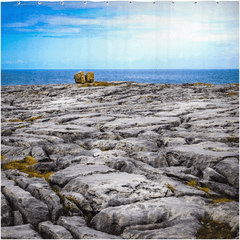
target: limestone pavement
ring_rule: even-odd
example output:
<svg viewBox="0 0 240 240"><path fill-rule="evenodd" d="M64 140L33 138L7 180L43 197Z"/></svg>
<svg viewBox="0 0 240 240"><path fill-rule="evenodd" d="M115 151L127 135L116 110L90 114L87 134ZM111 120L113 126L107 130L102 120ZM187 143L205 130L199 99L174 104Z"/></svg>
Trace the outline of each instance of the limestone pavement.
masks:
<svg viewBox="0 0 240 240"><path fill-rule="evenodd" d="M1 214L2 238L29 239L38 239L42 238L55 239L90 238L94 239L129 238L152 238L156 239L169 238L196 238L197 230L203 227L201 219L205 218L229 224L234 236L238 237L239 156L239 102L237 85L220 85L192 84L172 85L115 81L111 86L94 86L82 87L76 84L13 86L2 86L1 103L1 152L2 156L1 187ZM4 164L24 160L28 156L34 157L36 163L31 166L32 171L49 174L48 178L32 177L20 168L3 169Z"/></svg>

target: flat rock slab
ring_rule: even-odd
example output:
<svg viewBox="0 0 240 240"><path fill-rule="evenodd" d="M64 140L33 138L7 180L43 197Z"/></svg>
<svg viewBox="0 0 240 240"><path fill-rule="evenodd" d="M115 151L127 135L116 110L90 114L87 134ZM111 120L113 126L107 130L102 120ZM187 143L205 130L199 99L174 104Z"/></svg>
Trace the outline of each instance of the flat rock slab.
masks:
<svg viewBox="0 0 240 240"><path fill-rule="evenodd" d="M30 224L26 224L24 225L16 226L2 227L1 230L1 238L4 239L42 239L41 235L33 229L32 225Z"/></svg>
<svg viewBox="0 0 240 240"><path fill-rule="evenodd" d="M144 225L161 222L165 221L170 219L191 217L200 218L206 215L206 211L201 206L198 202L191 202L181 199L174 197L168 197L155 200L151 200L143 202L129 204L124 206L114 207L110 207L103 210L94 217L91 222L92 226L96 229L105 232L116 235L120 235L124 230L128 226L140 225Z"/></svg>
<svg viewBox="0 0 240 240"><path fill-rule="evenodd" d="M63 170L57 172L53 174L49 177L49 179L52 184L56 184L62 187L66 185L69 181L80 176L84 176L89 175L100 173L106 174L107 173L115 172L115 170L103 165L90 165L78 164L69 167Z"/></svg>
<svg viewBox="0 0 240 240"><path fill-rule="evenodd" d="M70 192L74 192L81 193L90 203L94 211L99 211L110 206L116 206L149 199L154 198L160 198L165 196L169 191L169 190L165 185L148 180L145 176L134 174L130 174L122 172L120 173L98 174L78 177L70 181L63 189L63 191Z"/></svg>
<svg viewBox="0 0 240 240"><path fill-rule="evenodd" d="M201 224L197 219L193 218L185 218L187 219L183 219L172 221L168 223L163 222L162 224L156 224L146 225L146 227L150 226L149 227L151 230L144 230L139 227L141 229L135 229L127 228L121 236L126 239L195 239L197 230L203 226ZM155 228L157 229L152 229L150 228Z"/></svg>
<svg viewBox="0 0 240 240"><path fill-rule="evenodd" d="M75 239L114 239L118 238L118 237L99 231L97 231L87 226L85 221L83 217L79 217L75 216L76 217L60 217L60 219L58 221L58 225L60 225L62 226L70 232Z"/></svg>
<svg viewBox="0 0 240 240"><path fill-rule="evenodd" d="M73 239L73 238L70 232L63 227L59 225L53 225L53 223L49 221L45 221L47 222L43 222L39 223L38 227L39 231L44 238L47 239Z"/></svg>

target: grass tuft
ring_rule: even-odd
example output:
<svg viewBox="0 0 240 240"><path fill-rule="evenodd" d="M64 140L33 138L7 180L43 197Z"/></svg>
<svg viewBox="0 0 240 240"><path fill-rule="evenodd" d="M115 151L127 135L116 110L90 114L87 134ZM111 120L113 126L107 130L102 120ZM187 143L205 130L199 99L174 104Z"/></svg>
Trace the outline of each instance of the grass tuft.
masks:
<svg viewBox="0 0 240 240"><path fill-rule="evenodd" d="M31 166L32 165L38 163L33 157L29 156L28 155L25 159L18 161L11 161L7 162L4 164L2 164L2 169L3 171L7 170L16 169L29 175L30 178L35 178L33 177L41 178L45 178L47 182L48 181L51 174L53 174L53 172L46 171L42 173L40 172L35 171Z"/></svg>

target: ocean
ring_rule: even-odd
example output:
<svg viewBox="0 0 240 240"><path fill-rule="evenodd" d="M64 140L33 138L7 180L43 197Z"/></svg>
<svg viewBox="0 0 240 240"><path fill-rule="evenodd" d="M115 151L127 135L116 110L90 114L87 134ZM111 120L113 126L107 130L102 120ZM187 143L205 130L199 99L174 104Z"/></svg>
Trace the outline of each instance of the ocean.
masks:
<svg viewBox="0 0 240 240"><path fill-rule="evenodd" d="M154 70L100 70L72 69L70 70L1 70L1 85L32 85L51 84L74 83L74 74L80 71L84 71L86 75L88 71L94 72L95 76L95 81L106 81L111 82L116 80L123 81L132 81L142 83L155 83L160 84L164 83L168 84L172 84L193 83L198 82L216 84L220 84L239 83L239 70L158 70L160 69Z"/></svg>

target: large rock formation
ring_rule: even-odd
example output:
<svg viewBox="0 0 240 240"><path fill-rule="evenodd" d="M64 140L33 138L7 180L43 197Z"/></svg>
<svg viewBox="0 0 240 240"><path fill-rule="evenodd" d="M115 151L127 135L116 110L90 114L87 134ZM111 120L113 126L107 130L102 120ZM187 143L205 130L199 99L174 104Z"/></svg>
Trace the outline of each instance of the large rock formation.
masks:
<svg viewBox="0 0 240 240"><path fill-rule="evenodd" d="M79 72L74 75L75 83L81 84L86 83L90 83L94 82L94 73L92 72L87 72L87 73L85 76L84 73L85 72L81 71Z"/></svg>
<svg viewBox="0 0 240 240"><path fill-rule="evenodd" d="M77 238L132 238L197 238L197 230L204 227L206 233L210 229L203 224L205 220L222 222L222 227L231 230L230 234L232 238L238 237L239 221L239 206L238 202L239 186L239 114L238 85L219 85L193 84L173 85L124 82L115 81L110 86L84 87L75 84L16 86L2 86L2 120L1 129L2 133L1 146L2 160L1 183L1 208L2 238L63 238L68 239ZM92 82L94 76L90 73L78 72L74 77L77 83ZM27 155L34 157L35 161L27 162Z"/></svg>

